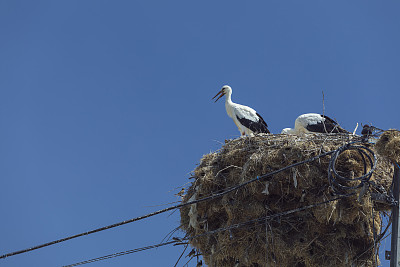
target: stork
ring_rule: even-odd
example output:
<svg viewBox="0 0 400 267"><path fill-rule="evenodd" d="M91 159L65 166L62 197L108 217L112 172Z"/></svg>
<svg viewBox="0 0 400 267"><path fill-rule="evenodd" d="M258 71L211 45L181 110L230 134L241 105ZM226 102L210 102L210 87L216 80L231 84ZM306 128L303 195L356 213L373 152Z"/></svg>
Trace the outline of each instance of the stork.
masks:
<svg viewBox="0 0 400 267"><path fill-rule="evenodd" d="M215 101L216 103L222 96L226 95L225 104L226 111L229 117L231 117L238 128L240 132L242 137L246 135L251 136L255 133L270 133L267 123L264 120L255 110L247 106L242 105L235 103L233 103L231 99L232 91L231 86L226 85L211 99L213 99L219 96Z"/></svg>
<svg viewBox="0 0 400 267"><path fill-rule="evenodd" d="M286 128L282 130L281 134L289 134L300 135L306 133L351 133L346 130L340 127L338 123L332 119L325 115L314 113L306 113L308 114L303 114L298 117L295 121L295 125L294 129L290 128Z"/></svg>

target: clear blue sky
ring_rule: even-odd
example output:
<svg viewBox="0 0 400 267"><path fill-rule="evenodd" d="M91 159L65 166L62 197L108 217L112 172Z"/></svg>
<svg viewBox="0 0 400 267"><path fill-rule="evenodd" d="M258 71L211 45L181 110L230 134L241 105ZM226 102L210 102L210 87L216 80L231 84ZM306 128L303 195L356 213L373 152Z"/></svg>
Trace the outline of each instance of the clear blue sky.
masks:
<svg viewBox="0 0 400 267"><path fill-rule="evenodd" d="M400 78L400 2L395 0L377 1L362 0L356 1L217 1L22 1L0 1L0 165L1 187L0 254L11 252L148 213L168 206L155 206L179 200L173 195L185 184L202 155L219 148L224 139L239 137L239 131L226 113L222 101L215 104L210 100L225 83L233 87L233 101L254 107L264 118L273 134L292 125L297 115L309 112L322 112L322 90L325 94L326 114L338 120L343 127L352 130L357 123L371 123L381 128L399 128ZM171 230L179 225L179 213L166 214L0 261L0 266L58 266L157 243ZM164 247L92 264L89 266L173 266L181 251L181 247ZM385 267L389 263L382 258Z"/></svg>

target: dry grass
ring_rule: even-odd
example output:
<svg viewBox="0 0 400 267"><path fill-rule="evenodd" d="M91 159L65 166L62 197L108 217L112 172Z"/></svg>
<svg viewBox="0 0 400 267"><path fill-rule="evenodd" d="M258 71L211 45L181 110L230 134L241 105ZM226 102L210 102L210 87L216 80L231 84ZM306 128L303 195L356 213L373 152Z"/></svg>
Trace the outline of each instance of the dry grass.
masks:
<svg viewBox="0 0 400 267"><path fill-rule="evenodd" d="M400 163L400 131L396 130L388 130L383 133L376 144L376 148L378 153L381 155L394 162Z"/></svg>
<svg viewBox="0 0 400 267"><path fill-rule="evenodd" d="M192 245L200 250L207 265L220 267L233 266L350 266L374 266L375 257L372 249L365 252L374 242L373 232L379 233L381 225L381 214L375 210L369 194L365 194L360 204L356 195L345 199L334 201L324 205L269 221L265 224L253 224L248 227L234 229L196 238L191 241ZM265 181L257 181L217 199L181 208L181 221L183 229L190 237L220 228L320 202L333 198L327 176L327 172L330 156L316 160L270 177ZM295 136L287 135L268 135L263 134L253 137L241 138L229 141L217 152L204 155L199 166L194 171L196 179L190 187L182 202L198 199L244 182L256 177L317 155L321 153L334 150L355 138L351 135L341 134ZM338 158L337 169L341 174L347 177L362 176L363 166L357 151L347 151ZM378 156L378 166L371 179L389 189L393 172L390 162ZM379 209L389 209L382 205Z"/></svg>

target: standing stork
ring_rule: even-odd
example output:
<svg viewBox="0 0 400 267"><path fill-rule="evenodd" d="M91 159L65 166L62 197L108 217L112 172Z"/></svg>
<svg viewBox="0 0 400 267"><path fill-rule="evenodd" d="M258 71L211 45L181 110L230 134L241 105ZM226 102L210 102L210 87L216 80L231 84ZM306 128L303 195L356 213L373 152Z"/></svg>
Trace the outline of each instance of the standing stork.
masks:
<svg viewBox="0 0 400 267"><path fill-rule="evenodd" d="M232 91L231 86L226 85L211 99L213 99L219 96L215 101L216 103L222 96L226 95L225 105L228 116L231 117L238 128L242 136L246 135L250 136L256 133L270 133L267 123L264 120L255 110L247 106L242 105L235 103L233 103L231 99Z"/></svg>
<svg viewBox="0 0 400 267"><path fill-rule="evenodd" d="M281 134L291 134L300 135L306 133L351 133L346 130L340 127L338 123L332 119L325 115L314 113L308 113L299 116L295 121L295 129L290 128L286 128L282 130Z"/></svg>

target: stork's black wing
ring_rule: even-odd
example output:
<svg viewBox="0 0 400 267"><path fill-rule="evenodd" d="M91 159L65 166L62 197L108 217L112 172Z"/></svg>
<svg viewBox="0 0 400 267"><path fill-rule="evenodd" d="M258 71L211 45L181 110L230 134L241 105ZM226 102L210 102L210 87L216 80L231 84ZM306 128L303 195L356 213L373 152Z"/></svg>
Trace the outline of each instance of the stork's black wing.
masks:
<svg viewBox="0 0 400 267"><path fill-rule="evenodd" d="M329 117L325 115L321 115L321 117L325 118L325 121L317 122L319 123L307 125L306 129L311 132L326 133L349 133L348 131L340 127L338 123Z"/></svg>
<svg viewBox="0 0 400 267"><path fill-rule="evenodd" d="M268 126L267 124L261 116L257 113L256 113L258 120L257 122L243 117L244 118L240 118L240 117L236 115L236 117L242 125L249 129L255 133L270 133L269 129L268 131Z"/></svg>
<svg viewBox="0 0 400 267"><path fill-rule="evenodd" d="M268 126L267 124L261 116L260 114L256 113L256 115L257 115L259 119L259 124L260 122L263 126L265 131L264 133L270 133L269 129L268 131Z"/></svg>

